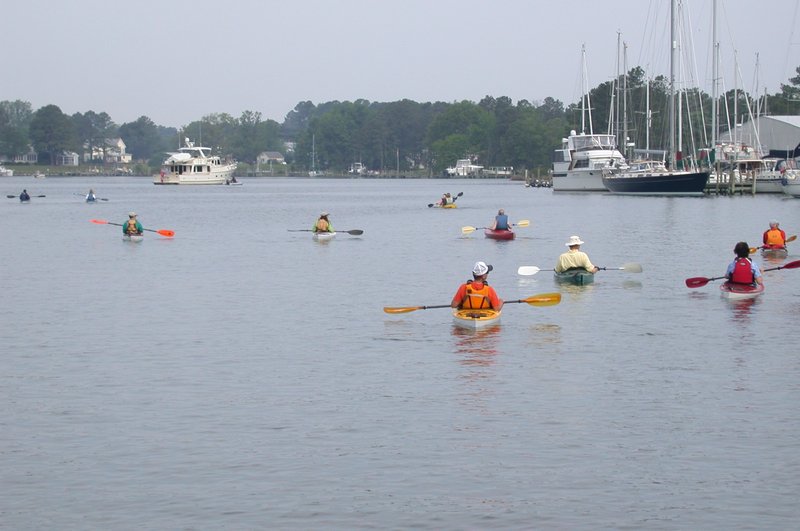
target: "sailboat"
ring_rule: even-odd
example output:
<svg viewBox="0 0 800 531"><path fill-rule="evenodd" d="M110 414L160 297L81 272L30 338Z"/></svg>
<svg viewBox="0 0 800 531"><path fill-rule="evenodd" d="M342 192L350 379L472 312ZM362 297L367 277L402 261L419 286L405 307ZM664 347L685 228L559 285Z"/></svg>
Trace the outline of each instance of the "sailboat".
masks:
<svg viewBox="0 0 800 531"><path fill-rule="evenodd" d="M581 118L583 127L580 133L572 130L569 137L562 140L562 145L560 149L555 150L552 172L552 191L584 192L607 191L601 178L604 171L624 165L624 156L617 150L615 134L596 134L593 130L591 107L586 72L585 47L582 52L584 95L581 100L582 110ZM585 120L588 116L588 135L585 131Z"/></svg>
<svg viewBox="0 0 800 531"><path fill-rule="evenodd" d="M669 141L670 162L658 161L647 161L641 164L634 164L617 172L605 171L602 180L605 187L612 193L630 195L679 195L684 196L703 195L711 172L691 169L675 169L676 164L683 164L681 153L675 149L675 135L676 112L675 105L676 93L675 88L676 20L675 13L677 0L672 0L670 12L671 17L670 46L669 122L670 126Z"/></svg>
<svg viewBox="0 0 800 531"><path fill-rule="evenodd" d="M315 136L316 135L312 134L312 144L311 165L311 169L308 173L309 177L316 177L321 175L321 172L317 171L316 166L315 142Z"/></svg>

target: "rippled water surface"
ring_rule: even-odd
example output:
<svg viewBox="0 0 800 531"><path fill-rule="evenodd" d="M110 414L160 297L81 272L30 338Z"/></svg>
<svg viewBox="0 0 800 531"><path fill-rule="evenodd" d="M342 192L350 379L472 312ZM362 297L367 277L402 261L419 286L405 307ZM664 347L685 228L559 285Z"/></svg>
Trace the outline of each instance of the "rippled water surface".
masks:
<svg viewBox="0 0 800 531"><path fill-rule="evenodd" d="M778 218L789 235L800 232L799 201L775 197L647 198L561 194L504 181L247 179L242 187L157 187L146 178L13 178L0 179L3 194L32 193L30 205L6 198L0 203L2 298L0 320L0 526L15 529L643 529L788 529L797 527L800 486L800 362L796 326L800 316L800 269L765 272L767 292L755 302L733 303L720 298L717 281L697 289L686 289L685 278L721 276L739 239L756 245L770 218ZM506 300L559 290L564 298L558 306L508 305L501 326L475 333L454 328L446 308L387 315L383 306L446 305L477 259L495 265L489 280ZM557 286L548 272L518 277L521 264L550 269L572 233L580 235L593 262L610 268L640 262L643 274L604 270L586 287ZM514 221L531 220L512 243L486 240L480 231L464 236L460 227L487 225L502 206ZM141 244L122 242L120 227L89 223L92 218L122 223L132 209L146 228L175 230L172 241L149 231ZM333 242L317 243L304 231L324 209L338 230L364 229L362 237L340 233ZM454 211L426 207L446 191L464 193ZM79 195L91 186L107 201L86 205Z"/></svg>

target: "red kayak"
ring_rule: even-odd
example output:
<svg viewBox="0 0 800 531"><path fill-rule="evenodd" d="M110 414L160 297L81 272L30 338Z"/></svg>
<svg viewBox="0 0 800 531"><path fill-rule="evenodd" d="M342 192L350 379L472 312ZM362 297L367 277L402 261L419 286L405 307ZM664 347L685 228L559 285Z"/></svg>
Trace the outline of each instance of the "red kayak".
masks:
<svg viewBox="0 0 800 531"><path fill-rule="evenodd" d="M511 230L495 230L487 228L484 231L485 237L488 238L498 240L513 240L515 237L515 233Z"/></svg>

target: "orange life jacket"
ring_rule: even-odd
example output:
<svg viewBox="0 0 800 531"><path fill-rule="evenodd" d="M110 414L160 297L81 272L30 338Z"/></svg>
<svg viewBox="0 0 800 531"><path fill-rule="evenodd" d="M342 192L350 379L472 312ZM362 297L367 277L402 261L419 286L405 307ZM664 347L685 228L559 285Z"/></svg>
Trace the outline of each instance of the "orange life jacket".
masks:
<svg viewBox="0 0 800 531"><path fill-rule="evenodd" d="M771 229L766 231L764 235L764 244L769 247L783 247L785 244L785 234L783 230L779 229Z"/></svg>
<svg viewBox="0 0 800 531"><path fill-rule="evenodd" d="M461 308L466 309L487 309L492 307L489 299L489 284L483 281L481 290L474 287L473 281L468 281L466 284L466 294L461 304Z"/></svg>
<svg viewBox="0 0 800 531"><path fill-rule="evenodd" d="M318 232L326 232L329 230L329 226L330 226L329 222L323 218L319 218L316 224L316 228Z"/></svg>
<svg viewBox="0 0 800 531"><path fill-rule="evenodd" d="M752 284L756 281L752 269L752 262L747 258L740 258L736 260L731 276L729 280L734 283L741 284Z"/></svg>

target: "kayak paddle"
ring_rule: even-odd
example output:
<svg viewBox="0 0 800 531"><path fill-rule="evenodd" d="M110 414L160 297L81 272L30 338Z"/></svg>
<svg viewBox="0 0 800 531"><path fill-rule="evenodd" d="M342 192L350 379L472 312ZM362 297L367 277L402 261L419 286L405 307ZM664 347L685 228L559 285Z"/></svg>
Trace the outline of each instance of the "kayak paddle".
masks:
<svg viewBox="0 0 800 531"><path fill-rule="evenodd" d="M599 270L623 270L632 273L642 273L642 266L637 263L627 263L622 266L617 268L600 267ZM536 266L520 266L518 269L518 274L526 276L534 275L541 271L554 271L554 269L541 269Z"/></svg>
<svg viewBox="0 0 800 531"><path fill-rule="evenodd" d="M551 306L561 303L561 293L545 293L531 296L525 299L505 301L504 304L522 303L526 303L533 306ZM401 307L384 307L383 312L392 314L412 312L418 310L442 308L450 308L450 305L436 305L434 306L423 306Z"/></svg>
<svg viewBox="0 0 800 531"><path fill-rule="evenodd" d="M341 231L337 230L333 232L341 232L346 233L352 235L359 235L363 234L364 230L358 229L354 229L350 230ZM314 232L314 229L287 229L287 231L292 232Z"/></svg>
<svg viewBox="0 0 800 531"><path fill-rule="evenodd" d="M465 226L461 228L462 234L469 234L477 230L486 229L490 227L479 227ZM511 227L527 227L531 224L529 220L520 220L519 222L510 224Z"/></svg>
<svg viewBox="0 0 800 531"><path fill-rule="evenodd" d="M752 254L756 253L759 249L761 249L765 248L764 246L761 246L757 247L750 247L749 249L749 253ZM797 239L797 235L792 235L785 240L785 243L793 242Z"/></svg>
<svg viewBox="0 0 800 531"><path fill-rule="evenodd" d="M696 288L701 287L712 281L727 278L725 275L720 277L713 277L709 278L703 277L694 277L686 279L685 282L686 286L690 288ZM800 268L800 260L795 260L784 265L765 269L764 268L763 272L784 269L791 269Z"/></svg>
<svg viewBox="0 0 800 531"><path fill-rule="evenodd" d="M453 203L455 203L457 199L463 195L463 192L459 192L458 194L454 196L453 201ZM429 209L430 208L440 203L436 202L438 203L432 203L428 204Z"/></svg>
<svg viewBox="0 0 800 531"><path fill-rule="evenodd" d="M16 195L8 195L5 197L10 198L17 198L20 196ZM36 196L32 196L30 197L34 197L43 198L47 196L45 195L38 195Z"/></svg>
<svg viewBox="0 0 800 531"><path fill-rule="evenodd" d="M163 236L170 238L174 237L175 234L173 230L161 229L157 230L145 228L143 230L157 233ZM104 220L97 219L93 219L89 221L96 224L105 224L118 226L122 227L123 224L111 222Z"/></svg>

